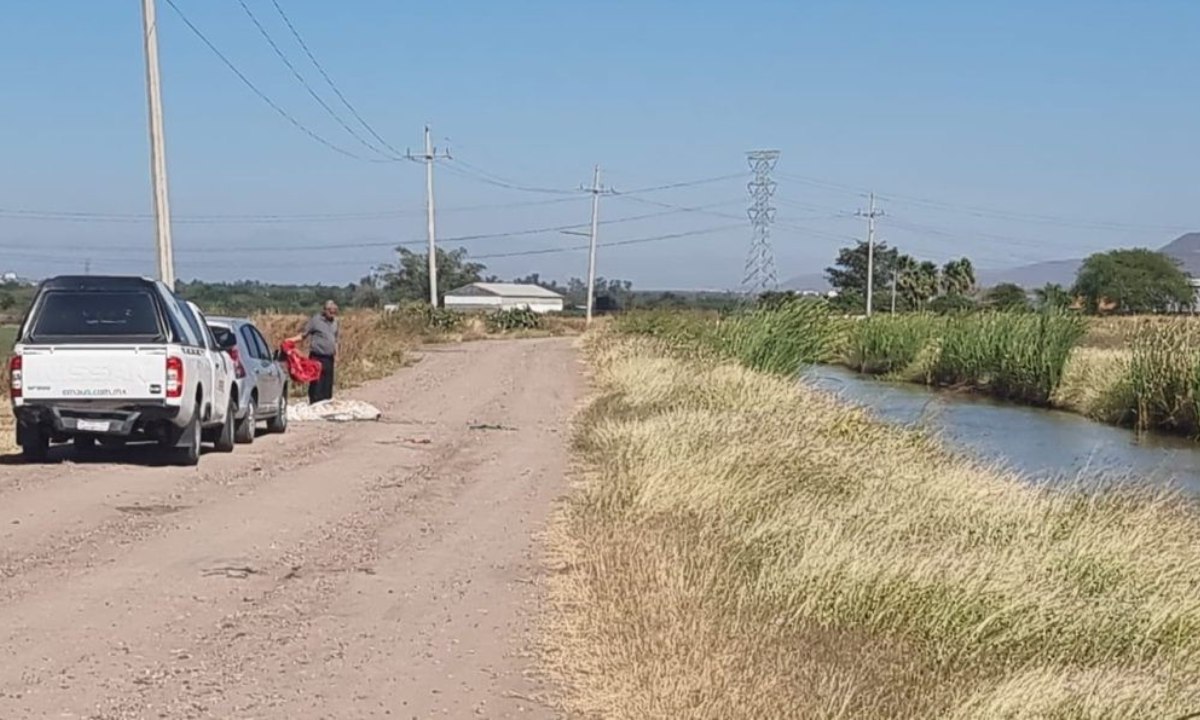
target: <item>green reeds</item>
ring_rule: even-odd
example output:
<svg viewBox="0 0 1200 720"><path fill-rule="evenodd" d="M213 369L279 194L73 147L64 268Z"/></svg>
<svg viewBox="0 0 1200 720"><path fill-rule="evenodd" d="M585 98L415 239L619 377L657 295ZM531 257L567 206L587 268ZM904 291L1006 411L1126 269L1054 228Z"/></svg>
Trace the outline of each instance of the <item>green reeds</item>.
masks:
<svg viewBox="0 0 1200 720"><path fill-rule="evenodd" d="M961 316L948 320L940 339L940 349L932 363L930 378L936 385L967 386L997 397L1037 405L1048 405L1051 397L1061 381L1067 360L1086 332L1086 321L1077 315L1050 312L1046 313L990 313Z"/></svg>
<svg viewBox="0 0 1200 720"><path fill-rule="evenodd" d="M869 374L889 374L911 368L923 352L939 334L946 321L940 316L922 314L877 316L856 322L848 329L843 358L845 364L858 372Z"/></svg>

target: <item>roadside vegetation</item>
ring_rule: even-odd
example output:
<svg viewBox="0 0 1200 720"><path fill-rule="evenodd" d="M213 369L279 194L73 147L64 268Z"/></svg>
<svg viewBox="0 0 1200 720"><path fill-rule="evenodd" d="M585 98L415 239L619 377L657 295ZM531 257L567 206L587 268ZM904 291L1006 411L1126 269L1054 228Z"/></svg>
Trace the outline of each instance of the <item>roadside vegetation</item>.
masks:
<svg viewBox="0 0 1200 720"><path fill-rule="evenodd" d="M1012 474L969 461L920 432L888 425L790 377L790 367L749 341L740 349L715 342L722 333L753 339L777 332L742 325L780 320L642 317L588 336L594 395L575 421L573 438L578 486L551 530L550 619L545 635L547 668L566 687L564 703L582 718L889 718L1111 720L1178 717L1200 709L1200 605L1198 601L1200 522L1195 507L1175 495L1115 491L1096 495L1031 487ZM1002 326L987 333L1056 332L1070 339L1078 329ZM826 346L796 334L787 342L818 358ZM1040 378L1042 360L1033 359L1031 377ZM827 327L808 316L807 324L773 327Z"/></svg>
<svg viewBox="0 0 1200 720"><path fill-rule="evenodd" d="M1160 431L1200 438L1200 321L1184 317L1121 318L1091 319L1057 312L970 314L943 318L924 315L880 316L850 324L840 362L853 369L907 381L977 391L1013 401L1070 410L1099 421L1131 427L1141 431Z"/></svg>

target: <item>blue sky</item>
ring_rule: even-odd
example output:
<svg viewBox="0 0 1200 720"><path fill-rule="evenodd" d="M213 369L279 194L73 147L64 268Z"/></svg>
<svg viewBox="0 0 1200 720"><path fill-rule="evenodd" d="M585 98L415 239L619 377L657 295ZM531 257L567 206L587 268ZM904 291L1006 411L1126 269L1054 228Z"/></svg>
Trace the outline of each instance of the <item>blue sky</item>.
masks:
<svg viewBox="0 0 1200 720"><path fill-rule="evenodd" d="M279 0L345 95L392 146L418 148L424 122L456 159L438 170L439 236L450 238L588 222L588 199L506 190L469 178L473 167L531 186L569 190L587 182L596 162L617 191L746 172L745 150L778 148L778 224L773 235L781 278L818 272L863 229L860 191L873 188L884 197L880 237L917 256L937 260L966 253L982 267L1003 267L1125 245L1157 246L1200 224L1196 217L1200 113L1194 34L1200 23L1200 3L1181 0L1032 3L896 2L533 2L400 3L381 0ZM244 87L189 31L164 0L159 0L160 40L178 274L184 278L348 282L389 257L385 244L424 238L422 167L409 162L369 164L337 155L294 129ZM89 258L95 272L153 272L153 226L148 221L63 221L59 213L146 214L150 200L140 9L137 0L9 3L0 32L5 97L0 116L0 265L33 276L80 270ZM600 248L599 274L629 278L641 287L737 287L749 239L744 176L635 197L717 213L678 213L602 226L601 242L710 231L669 240ZM363 150L297 84L234 0L174 1L265 93L314 131L347 149ZM572 252L487 259L496 275L583 276L587 253ZM317 91L347 117L266 0L245 0ZM555 232L454 243L491 255L578 245L582 238ZM342 214L376 215L335 221L187 222L196 216ZM602 218L610 221L666 209L618 195L602 199ZM300 251L288 245L359 246ZM26 211L49 211L49 218L17 217Z"/></svg>

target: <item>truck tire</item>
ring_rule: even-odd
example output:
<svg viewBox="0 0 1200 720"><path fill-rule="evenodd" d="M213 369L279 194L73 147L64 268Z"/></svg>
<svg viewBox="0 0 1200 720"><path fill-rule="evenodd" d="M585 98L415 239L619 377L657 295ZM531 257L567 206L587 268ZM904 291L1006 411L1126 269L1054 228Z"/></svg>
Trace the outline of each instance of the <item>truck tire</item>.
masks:
<svg viewBox="0 0 1200 720"><path fill-rule="evenodd" d="M231 397L227 411L226 418L220 429L219 433L214 440L214 446L216 451L224 453L232 452L235 447L235 438L236 404Z"/></svg>
<svg viewBox="0 0 1200 720"><path fill-rule="evenodd" d="M95 453L98 442L97 438L93 436L77 436L73 438L72 443L76 454L85 457Z"/></svg>
<svg viewBox="0 0 1200 720"><path fill-rule="evenodd" d="M172 458L174 464L182 466L195 466L199 463L202 441L202 431L200 419L198 415L199 407L196 407L197 412L182 430L178 441L173 449Z"/></svg>
<svg viewBox="0 0 1200 720"><path fill-rule="evenodd" d="M49 436L41 427L24 427L20 434L20 443L23 459L30 463L43 463L48 459L49 443Z"/></svg>
<svg viewBox="0 0 1200 720"><path fill-rule="evenodd" d="M257 417L256 413L257 397L253 394L249 400L245 417L237 423L236 434L235 439L237 443L244 444L250 444L254 442L257 428Z"/></svg>
<svg viewBox="0 0 1200 720"><path fill-rule="evenodd" d="M277 413L267 422L267 428L270 433L281 434L286 432L288 425L287 408L288 410L288 395L289 389L286 385L279 400Z"/></svg>

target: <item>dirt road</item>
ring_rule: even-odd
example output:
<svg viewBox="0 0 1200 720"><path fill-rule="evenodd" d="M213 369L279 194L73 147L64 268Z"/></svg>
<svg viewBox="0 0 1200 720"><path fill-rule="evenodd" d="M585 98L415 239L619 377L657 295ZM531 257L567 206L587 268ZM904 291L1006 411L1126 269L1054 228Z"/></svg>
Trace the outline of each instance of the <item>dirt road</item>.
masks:
<svg viewBox="0 0 1200 720"><path fill-rule="evenodd" d="M570 340L470 343L430 350L419 364L350 394L382 408L381 423L294 425L285 436L265 436L230 455L207 454L197 470L113 463L111 457L35 468L0 466L0 719L151 718L548 718L556 715L533 698L544 692L531 674L527 634L537 599L538 560L535 535L564 486L565 423L579 388L578 371Z"/></svg>

